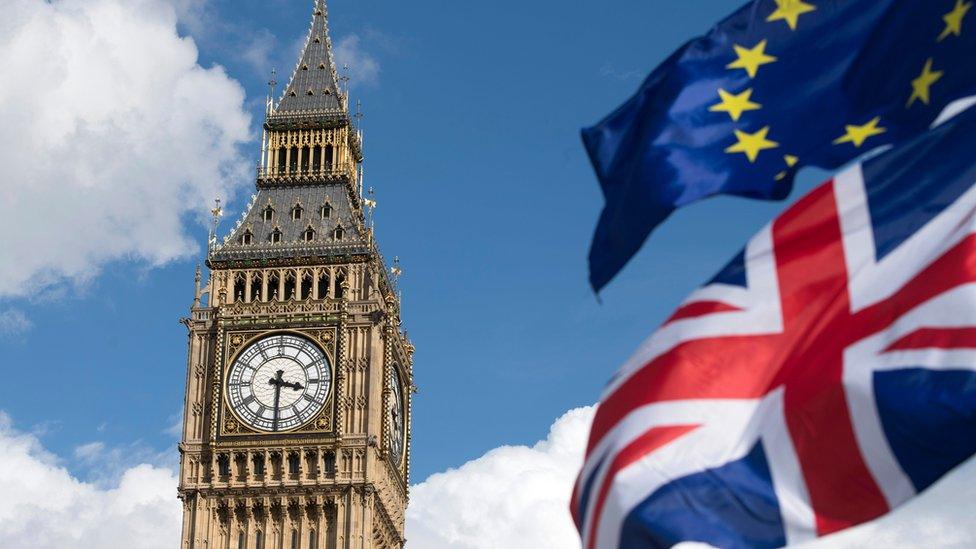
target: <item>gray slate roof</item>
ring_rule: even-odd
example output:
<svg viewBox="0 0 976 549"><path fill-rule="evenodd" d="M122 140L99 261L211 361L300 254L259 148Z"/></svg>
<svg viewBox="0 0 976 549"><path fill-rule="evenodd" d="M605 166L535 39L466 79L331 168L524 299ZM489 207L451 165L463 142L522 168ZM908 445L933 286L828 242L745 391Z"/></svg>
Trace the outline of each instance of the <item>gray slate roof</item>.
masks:
<svg viewBox="0 0 976 549"><path fill-rule="evenodd" d="M266 259L295 257L340 255L367 250L369 245L361 231L361 213L352 210L345 183L325 183L314 185L261 188L240 222L231 233L213 252L211 259L215 261ZM316 233L312 242L304 242L303 235L310 225ZM301 220L294 220L292 212L297 203L304 209ZM329 204L332 208L330 217L323 219L320 210L324 204ZM265 221L264 214L269 204L274 210L273 221ZM345 232L341 240L334 240L334 230L340 225ZM271 236L276 229L281 232L281 243L272 243ZM242 244L242 236L249 231L252 235L252 244Z"/></svg>
<svg viewBox="0 0 976 549"><path fill-rule="evenodd" d="M282 115L299 112L342 111L335 64L333 59L328 29L327 10L324 0L315 0L311 27L302 56L273 114Z"/></svg>

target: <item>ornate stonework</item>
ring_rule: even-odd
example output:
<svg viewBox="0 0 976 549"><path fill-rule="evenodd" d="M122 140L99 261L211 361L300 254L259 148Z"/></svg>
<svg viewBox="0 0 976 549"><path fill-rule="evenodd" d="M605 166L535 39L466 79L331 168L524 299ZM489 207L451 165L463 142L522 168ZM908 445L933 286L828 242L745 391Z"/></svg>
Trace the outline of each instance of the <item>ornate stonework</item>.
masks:
<svg viewBox="0 0 976 549"><path fill-rule="evenodd" d="M413 348L401 328L398 292L368 225L358 173L362 155L359 135L350 121L347 97L334 70L324 0L314 0L312 25L302 58L280 100L269 105L256 197L226 240L211 239L208 258L209 282L198 290L187 326L190 334L179 494L184 508L182 549L342 549L403 548L408 480ZM278 420L291 412L281 399L309 399L308 415L282 429ZM299 352L267 346L291 338ZM273 417L270 426L247 419L253 415ZM232 394L251 395L235 403ZM321 358L303 362L304 353Z"/></svg>

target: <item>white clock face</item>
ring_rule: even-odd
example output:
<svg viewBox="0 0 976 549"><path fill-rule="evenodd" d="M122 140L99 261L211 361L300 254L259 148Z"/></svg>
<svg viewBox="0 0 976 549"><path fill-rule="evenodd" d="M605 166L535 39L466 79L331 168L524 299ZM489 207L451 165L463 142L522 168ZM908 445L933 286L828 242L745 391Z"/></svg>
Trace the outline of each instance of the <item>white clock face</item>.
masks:
<svg viewBox="0 0 976 549"><path fill-rule="evenodd" d="M227 385L228 400L236 415L246 424L260 431L277 432L292 430L314 419L324 406L331 386L331 367L325 354L315 345L305 338L288 333L266 337L252 344L239 354L229 370Z"/></svg>
<svg viewBox="0 0 976 549"><path fill-rule="evenodd" d="M403 456L405 428L403 400L400 379L397 369L394 366L392 377L392 393L390 414L391 424L391 435L389 445L390 450L395 462L400 462Z"/></svg>

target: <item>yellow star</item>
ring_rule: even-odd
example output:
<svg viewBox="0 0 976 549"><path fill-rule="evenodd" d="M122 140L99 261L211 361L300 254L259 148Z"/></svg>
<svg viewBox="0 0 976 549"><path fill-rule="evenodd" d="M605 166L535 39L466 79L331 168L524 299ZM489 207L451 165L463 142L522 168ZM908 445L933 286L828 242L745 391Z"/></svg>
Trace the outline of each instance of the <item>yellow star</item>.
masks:
<svg viewBox="0 0 976 549"><path fill-rule="evenodd" d="M957 0L954 9L942 17L946 23L946 28L939 37L937 41L942 41L951 35L961 36L962 30L962 23L964 18L972 7L972 2L966 2L963 0Z"/></svg>
<svg viewBox="0 0 976 549"><path fill-rule="evenodd" d="M791 30L796 30L799 18L802 15L816 10L815 6L806 3L801 0L775 0L778 8L767 18L767 22L771 22L779 20L784 20L789 26Z"/></svg>
<svg viewBox="0 0 976 549"><path fill-rule="evenodd" d="M799 158L795 156L791 155L785 155L784 160L788 168L792 168L796 166L799 162ZM784 180L787 177L788 173L787 171L782 171L775 176L775 180L778 181Z"/></svg>
<svg viewBox="0 0 976 549"><path fill-rule="evenodd" d="M757 110L761 108L760 104L755 103L750 100L754 89L750 88L739 94L732 94L723 89L719 89L718 92L721 98L721 102L710 107L710 112L725 112L729 114L733 121L738 121L742 114L746 111Z"/></svg>
<svg viewBox="0 0 976 549"><path fill-rule="evenodd" d="M739 130L735 130L735 134L738 142L725 150L727 154L737 153L741 153L745 154L751 163L754 163L762 150L777 148L780 144L767 139L770 127L766 126L754 134L750 134Z"/></svg>
<svg viewBox="0 0 976 549"><path fill-rule="evenodd" d="M728 70L738 68L744 69L751 78L755 77L760 66L777 61L777 58L766 54L765 49L767 45L767 40L763 40L752 48L746 48L739 45L734 45L734 49L739 59L727 65Z"/></svg>
<svg viewBox="0 0 976 549"><path fill-rule="evenodd" d="M924 104L928 105L930 101L930 93L932 85L942 78L944 71L932 71L933 59L929 58L926 63L920 76L912 81L913 92L908 101L907 107L911 107L917 100L921 100Z"/></svg>
<svg viewBox="0 0 976 549"><path fill-rule="evenodd" d="M852 143L855 147L860 148L868 138L885 133L887 128L877 126L880 122L880 117L877 117L866 124L860 126L856 125L846 125L846 134L832 142L835 144Z"/></svg>

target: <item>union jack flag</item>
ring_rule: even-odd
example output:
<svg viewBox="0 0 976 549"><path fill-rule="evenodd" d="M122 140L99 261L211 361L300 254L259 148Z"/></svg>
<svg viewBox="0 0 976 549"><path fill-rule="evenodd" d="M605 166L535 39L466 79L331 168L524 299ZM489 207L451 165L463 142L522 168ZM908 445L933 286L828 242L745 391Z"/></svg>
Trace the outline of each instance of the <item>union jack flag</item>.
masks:
<svg viewBox="0 0 976 549"><path fill-rule="evenodd" d="M688 540L723 547L779 547L826 535L881 516L916 495L976 452L976 184L976 107L910 142L842 173L811 192L755 236L738 257L695 293L646 341L609 384L593 422L585 460L572 497L571 510L586 549L668 547Z"/></svg>

